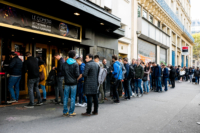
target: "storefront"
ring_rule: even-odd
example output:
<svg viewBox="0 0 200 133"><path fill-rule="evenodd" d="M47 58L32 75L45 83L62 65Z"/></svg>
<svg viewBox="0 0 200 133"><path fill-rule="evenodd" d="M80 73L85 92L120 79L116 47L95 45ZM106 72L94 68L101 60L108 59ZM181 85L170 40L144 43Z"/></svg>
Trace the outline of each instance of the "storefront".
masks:
<svg viewBox="0 0 200 133"><path fill-rule="evenodd" d="M141 39L138 39L138 59L139 59L146 63L149 62L156 62L156 45L153 44L148 42Z"/></svg>
<svg viewBox="0 0 200 133"><path fill-rule="evenodd" d="M163 48L160 48L160 63L162 63L166 65L167 65L167 50Z"/></svg>
<svg viewBox="0 0 200 133"><path fill-rule="evenodd" d="M118 38L123 37L125 32L119 30L120 26L120 19L112 15L108 14L104 11L100 11L99 7L92 8L87 1L80 2L76 1L57 1L56 4L58 6L52 8L51 6L55 5L55 1L51 3L51 0L49 3L49 7L37 0L33 1L21 1L7 0L10 2L7 2L0 0L0 60L3 65L3 62L9 60L9 53L12 51L17 52L22 61L26 60L25 57L25 52L31 52L34 57L40 58L44 60L46 67L47 73L49 73L53 66L57 66L57 62L54 58L54 55L56 52L60 52L63 58L67 59L67 55L69 50L76 50L77 54L76 56L80 57L84 60L86 53L96 54L100 55L101 59L106 58L110 65L111 59L111 55L118 54ZM23 74L22 79L20 85L20 96L28 96L27 79L28 74ZM53 92L51 87L46 87L47 92ZM96 9L96 14L91 14L90 10ZM4 92L0 86L0 98L3 94L1 92ZM1 67L0 71L6 71L6 69ZM80 8L80 6L87 8L87 11L84 11L85 9ZM101 18L97 17L97 14L101 14ZM48 10L53 9L55 10Z"/></svg>

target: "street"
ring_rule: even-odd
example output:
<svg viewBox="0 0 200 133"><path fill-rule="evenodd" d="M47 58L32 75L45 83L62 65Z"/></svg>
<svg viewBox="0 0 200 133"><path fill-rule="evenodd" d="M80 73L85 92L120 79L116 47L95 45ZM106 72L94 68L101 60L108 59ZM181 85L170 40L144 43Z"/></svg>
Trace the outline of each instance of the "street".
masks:
<svg viewBox="0 0 200 133"><path fill-rule="evenodd" d="M171 89L167 92L159 93L151 92L147 95L145 95L141 98L133 98L129 101L121 100L120 104L114 104L110 101L104 102L106 103L99 106L99 115L95 116L85 117L81 116L81 113L84 113L86 108L77 107L75 110L77 116L71 118L62 116L62 106L53 104L48 101L44 106L38 106L33 109L27 109L23 108L23 105L19 105L0 108L0 133L35 133L39 132L46 133L104 133L123 133L121 132L130 133L200 133L200 125L196 124L200 121L200 86L192 84L187 82L179 83L176 82L176 89Z"/></svg>

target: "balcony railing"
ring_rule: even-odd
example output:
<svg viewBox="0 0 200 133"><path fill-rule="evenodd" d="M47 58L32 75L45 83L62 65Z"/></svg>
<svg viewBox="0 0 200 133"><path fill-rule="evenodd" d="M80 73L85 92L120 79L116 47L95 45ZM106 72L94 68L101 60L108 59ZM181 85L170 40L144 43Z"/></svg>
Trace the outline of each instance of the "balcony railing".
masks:
<svg viewBox="0 0 200 133"><path fill-rule="evenodd" d="M177 24L183 31L184 32L185 32L190 39L190 41L191 39L193 43L194 41L194 39L189 32L185 29L183 24L182 23L171 9L165 1L166 0L156 0L158 3L168 14Z"/></svg>

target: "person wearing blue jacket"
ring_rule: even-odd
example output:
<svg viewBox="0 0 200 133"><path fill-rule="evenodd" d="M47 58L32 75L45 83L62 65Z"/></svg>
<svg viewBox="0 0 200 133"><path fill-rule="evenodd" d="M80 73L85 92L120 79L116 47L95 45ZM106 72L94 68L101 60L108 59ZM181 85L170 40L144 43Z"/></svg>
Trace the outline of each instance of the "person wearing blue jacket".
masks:
<svg viewBox="0 0 200 133"><path fill-rule="evenodd" d="M164 69L163 74L163 82L164 80L165 91L168 91L167 83L169 76L169 72L167 67L163 64L162 67Z"/></svg>
<svg viewBox="0 0 200 133"><path fill-rule="evenodd" d="M123 78L122 73L122 69L119 61L117 59L119 58L115 55L113 55L112 58L113 64L113 68L114 70L110 72L113 74L115 81L113 84L113 94L116 99L115 101L114 99L114 103L119 103L120 102L119 99L119 95L117 89L120 82Z"/></svg>
<svg viewBox="0 0 200 133"><path fill-rule="evenodd" d="M126 57L124 58L123 59L124 65L126 70L125 77L123 84L125 92L125 93L127 97L125 97L126 100L130 100L130 90L129 92L130 88L129 89L130 85L129 72L129 67L130 67L128 63L128 58Z"/></svg>
<svg viewBox="0 0 200 133"><path fill-rule="evenodd" d="M78 88L79 99L79 103L75 104L75 106L86 107L87 105L87 99L85 95L84 97L83 91L84 81L84 77L82 77L83 72L84 74L85 68L85 63L83 63L81 57L77 57L79 58L76 58L76 60L79 66L79 70L80 76L78 78L78 84L77 88ZM84 103L82 103L82 98L84 101Z"/></svg>
<svg viewBox="0 0 200 133"><path fill-rule="evenodd" d="M162 70L160 66L154 62L152 63L154 67L154 69L153 74L155 79L156 87L156 92L162 92L161 78L161 72Z"/></svg>

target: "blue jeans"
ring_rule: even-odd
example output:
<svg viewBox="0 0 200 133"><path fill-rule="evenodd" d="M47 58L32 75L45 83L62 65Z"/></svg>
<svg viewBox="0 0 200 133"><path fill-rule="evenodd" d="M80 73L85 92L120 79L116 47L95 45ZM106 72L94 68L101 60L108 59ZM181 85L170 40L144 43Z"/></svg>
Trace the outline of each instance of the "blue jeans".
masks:
<svg viewBox="0 0 200 133"><path fill-rule="evenodd" d="M169 85L171 85L171 80L168 78Z"/></svg>
<svg viewBox="0 0 200 133"><path fill-rule="evenodd" d="M141 86L142 80L143 79L135 79L135 87L137 95L138 93L138 87L140 89L140 93L143 94L143 91Z"/></svg>
<svg viewBox="0 0 200 133"><path fill-rule="evenodd" d="M152 79L152 75L150 75L150 88L152 88L152 83L153 83Z"/></svg>
<svg viewBox="0 0 200 133"><path fill-rule="evenodd" d="M148 93L149 91L148 81L149 83L148 79L147 81L143 81L143 85L144 91Z"/></svg>
<svg viewBox="0 0 200 133"><path fill-rule="evenodd" d="M196 81L195 79L196 83L200 84L199 83L199 78L200 77L196 76L195 77Z"/></svg>
<svg viewBox="0 0 200 133"><path fill-rule="evenodd" d="M71 102L70 107L69 114L73 114L73 113L75 109L75 102L77 87L77 85L73 85L71 86L65 85L64 94L64 99L63 106L64 110L63 108L63 114L66 114L68 111L68 106L67 108L68 102L69 94L71 91Z"/></svg>
<svg viewBox="0 0 200 133"><path fill-rule="evenodd" d="M169 90L168 89L167 83L168 79L169 78L165 78L163 79L164 81L165 91Z"/></svg>
<svg viewBox="0 0 200 133"><path fill-rule="evenodd" d="M157 77L156 79L155 77L156 86L156 90L159 91L159 90L162 91L161 78L162 77Z"/></svg>
<svg viewBox="0 0 200 133"><path fill-rule="evenodd" d="M43 99L46 99L46 90L45 86L40 84L40 86L43 92Z"/></svg>
<svg viewBox="0 0 200 133"><path fill-rule="evenodd" d="M87 103L87 99L86 96L83 96L83 90L84 82L80 82L79 81L78 86L79 99L79 103L82 104L82 99L84 99L84 102Z"/></svg>
<svg viewBox="0 0 200 133"><path fill-rule="evenodd" d="M17 101L18 101L19 95L19 85L21 78L21 76L18 77L10 76L8 84L8 88L10 92L11 96L11 98ZM14 85L14 90L13 88ZM15 88L15 93L14 91Z"/></svg>

